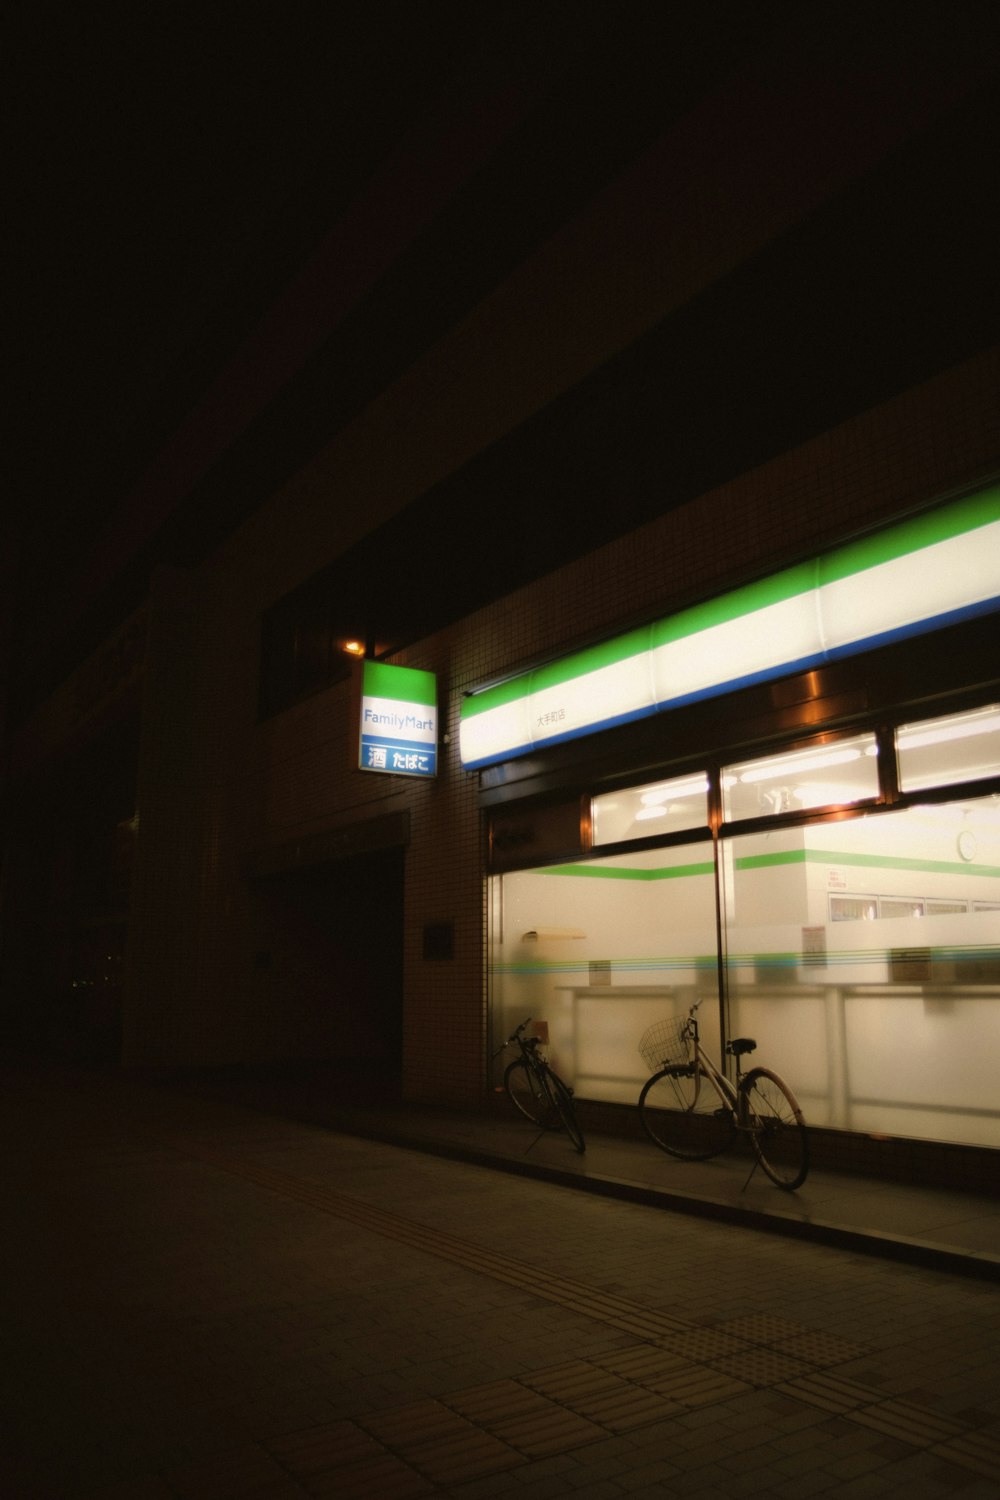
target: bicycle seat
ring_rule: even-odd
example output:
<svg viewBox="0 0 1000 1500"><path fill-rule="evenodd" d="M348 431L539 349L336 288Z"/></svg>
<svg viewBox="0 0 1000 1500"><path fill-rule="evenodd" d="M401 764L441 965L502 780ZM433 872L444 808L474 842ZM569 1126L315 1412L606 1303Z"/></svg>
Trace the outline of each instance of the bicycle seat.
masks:
<svg viewBox="0 0 1000 1500"><path fill-rule="evenodd" d="M734 1039L727 1044L726 1050L730 1055L739 1056L754 1051L757 1044L753 1038L740 1038Z"/></svg>

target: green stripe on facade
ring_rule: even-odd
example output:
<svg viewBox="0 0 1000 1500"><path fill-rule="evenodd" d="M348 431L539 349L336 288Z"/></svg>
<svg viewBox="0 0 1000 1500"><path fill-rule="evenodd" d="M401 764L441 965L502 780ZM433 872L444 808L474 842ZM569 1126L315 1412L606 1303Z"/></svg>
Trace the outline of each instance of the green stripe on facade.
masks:
<svg viewBox="0 0 1000 1500"><path fill-rule="evenodd" d="M656 623L652 628L651 643L654 647L666 645L733 621L798 596L812 593L817 581L817 562L800 565L700 604Z"/></svg>
<svg viewBox="0 0 1000 1500"><path fill-rule="evenodd" d="M617 664L628 659L642 655L649 649L650 631L647 626L580 652L562 661L548 664L530 673L530 691L533 693ZM521 683L523 691L525 680L522 676Z"/></svg>
<svg viewBox="0 0 1000 1500"><path fill-rule="evenodd" d="M1000 485L989 489L940 509L915 517L888 530L843 546L819 559L821 579L824 583L838 580L982 527L1000 519Z"/></svg>
<svg viewBox="0 0 1000 1500"><path fill-rule="evenodd" d="M643 959L615 959L608 961L610 968L609 982L627 973L652 973L696 970L714 972L717 968L717 957L713 954ZM534 959L518 958L498 962L493 965L495 973L540 975L577 974L591 975L591 960Z"/></svg>
<svg viewBox="0 0 1000 1500"><path fill-rule="evenodd" d="M788 950L730 952L723 961L728 969L833 967L862 964L887 964L898 954L911 955L912 948L887 946L875 948L832 948L820 955ZM628 974L648 974L695 970L713 972L718 965L715 953L709 954L646 958L617 958L605 961L609 966L609 982ZM496 973L535 975L590 974L591 960L518 958L495 963L494 969ZM919 948L921 958L930 963L1000 963L997 949L980 945L929 945Z"/></svg>
<svg viewBox="0 0 1000 1500"><path fill-rule="evenodd" d="M519 701L527 696L529 690L530 674L522 674L496 686L464 699L461 706L461 718L468 719L486 711L506 706L510 703Z"/></svg>
<svg viewBox="0 0 1000 1500"><path fill-rule="evenodd" d="M1000 485L838 548L826 554L737 589L602 644L574 654L465 699L462 706L463 719L515 701L542 687L553 687L660 646L679 640L814 590L819 583L832 583L1000 520Z"/></svg>
<svg viewBox="0 0 1000 1500"><path fill-rule="evenodd" d="M734 860L736 871L806 863L914 871L925 873L959 874L991 878L1000 878L1000 867L972 864L955 861L927 860L893 856L874 855L817 849L805 849L739 857Z"/></svg>
<svg viewBox="0 0 1000 1500"><path fill-rule="evenodd" d="M1000 867L954 861L924 860L817 849L802 849L735 857L734 868L739 871L803 864L816 864L914 871L925 873L959 874L987 878L1000 878ZM610 880L654 881L711 875L715 869L710 860L683 865L644 869L581 863L542 867L532 872L541 875Z"/></svg>
<svg viewBox="0 0 1000 1500"><path fill-rule="evenodd" d="M533 873L548 875L558 875L573 878L591 878L617 880L652 881L714 874L714 865L710 862L702 862L687 865L654 869L633 869L618 867L578 864L540 868Z"/></svg>

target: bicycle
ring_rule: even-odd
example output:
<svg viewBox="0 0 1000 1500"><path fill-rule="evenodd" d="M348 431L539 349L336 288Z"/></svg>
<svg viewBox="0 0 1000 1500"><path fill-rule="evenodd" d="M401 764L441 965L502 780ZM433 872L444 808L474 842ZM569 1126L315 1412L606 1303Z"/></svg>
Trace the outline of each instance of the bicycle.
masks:
<svg viewBox="0 0 1000 1500"><path fill-rule="evenodd" d="M697 1016L700 1001L695 1002L684 1019L675 1017L653 1024L640 1039L639 1050L653 1072L641 1091L638 1110L645 1133L654 1144L677 1158L692 1161L708 1160L726 1150L738 1133L748 1136L756 1160L750 1176L759 1164L775 1184L789 1192L801 1186L809 1170L809 1140L802 1113L792 1092L777 1074L760 1066L742 1074L742 1058L756 1049L756 1041L742 1036L726 1044L726 1053L736 1060L736 1082L730 1081L700 1047Z"/></svg>
<svg viewBox="0 0 1000 1500"><path fill-rule="evenodd" d="M537 1034L526 1038L523 1034L532 1021L528 1017L493 1054L494 1059L515 1043L520 1055L509 1063L504 1072L503 1087L509 1098L519 1112L542 1130L565 1129L578 1153L585 1152L585 1139L576 1118L571 1090L551 1067L539 1050L541 1039Z"/></svg>

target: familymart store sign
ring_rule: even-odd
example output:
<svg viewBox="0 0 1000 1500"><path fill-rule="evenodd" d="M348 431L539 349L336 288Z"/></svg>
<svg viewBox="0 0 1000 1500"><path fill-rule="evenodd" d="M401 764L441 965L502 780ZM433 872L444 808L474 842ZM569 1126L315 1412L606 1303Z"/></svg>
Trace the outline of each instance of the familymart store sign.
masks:
<svg viewBox="0 0 1000 1500"><path fill-rule="evenodd" d="M437 694L435 673L366 660L360 664L360 705L359 766L362 770L407 776L434 777L437 767Z"/></svg>

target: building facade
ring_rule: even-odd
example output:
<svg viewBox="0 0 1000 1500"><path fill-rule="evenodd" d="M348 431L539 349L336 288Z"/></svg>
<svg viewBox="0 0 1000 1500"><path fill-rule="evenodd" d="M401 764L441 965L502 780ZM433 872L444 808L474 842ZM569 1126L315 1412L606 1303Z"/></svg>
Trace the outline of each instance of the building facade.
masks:
<svg viewBox="0 0 1000 1500"><path fill-rule="evenodd" d="M80 1042L133 1068L332 1061L397 1075L404 1098L479 1110L492 1099L494 1045L525 1015L548 1021L553 1053L586 1109L630 1113L644 1076L637 1045L648 1022L700 999L709 1045L746 1031L799 1089L807 1117L841 1142L877 1136L998 1150L1000 1122L989 1065L1000 1036L1000 554L994 545L1000 465L1000 312L990 256L977 223L996 126L988 101L993 64L970 34L935 51L936 35L872 37L879 87L866 86L832 9L815 8L822 35L790 18L739 49L665 120L506 258L369 394L272 472L263 461L310 391L293 383L245 420L221 464L181 482L177 502L247 491L253 499L196 554L164 551L136 608L9 727L3 1012L11 1036ZM899 600L906 621L856 633L850 650L798 648L775 623L765 663L750 632L695 646L694 636L774 601L777 580L872 547L912 556L972 506L971 551L935 553L930 573L977 572L972 591L922 603L923 582L873 574L861 586ZM354 640L369 658L435 675L439 719L436 776L390 776L359 769ZM662 626L687 670L700 651L719 667L713 680L644 705L606 703L599 669ZM437 250L482 216L483 175L523 171L525 145L468 137L462 163L444 151L467 116L453 116L423 166L451 166ZM564 703L546 699L532 734L474 747L480 709L578 678L588 711L563 734ZM359 348L341 310L323 348ZM269 370L274 347L263 335L241 358ZM229 409L217 390L207 422ZM717 661L744 646L740 669Z"/></svg>

